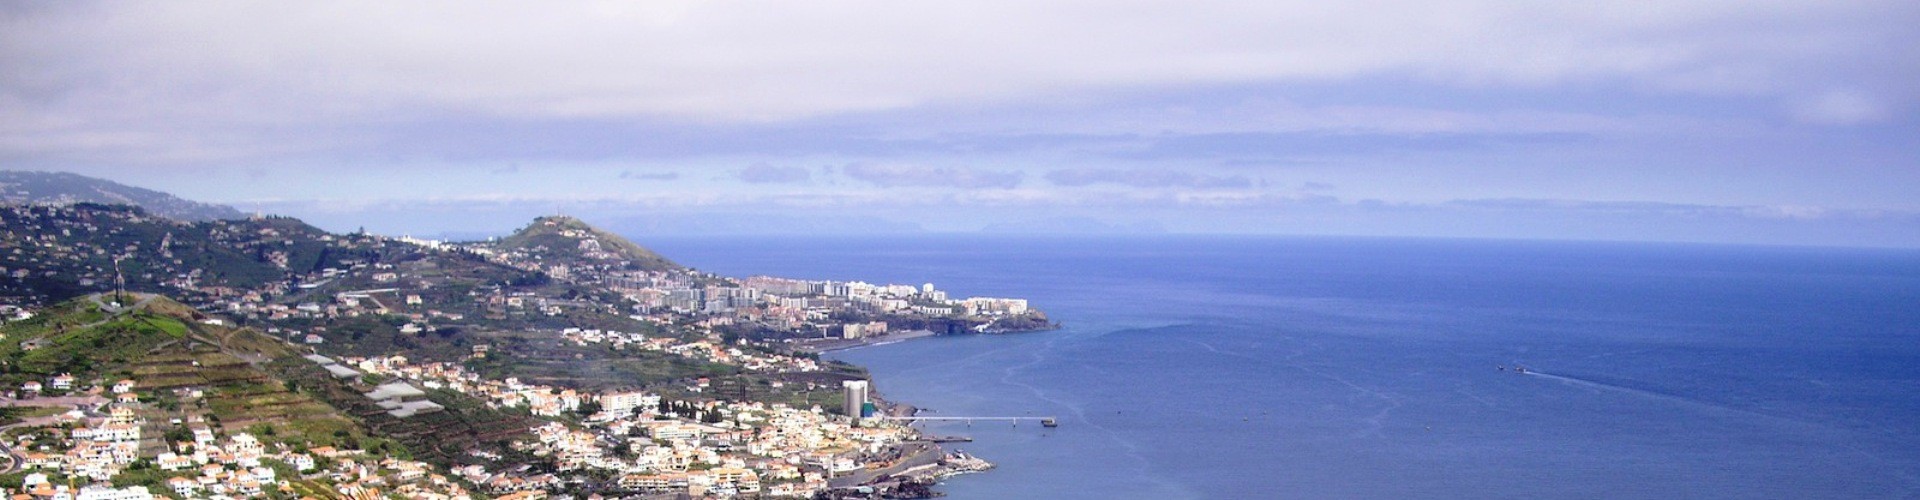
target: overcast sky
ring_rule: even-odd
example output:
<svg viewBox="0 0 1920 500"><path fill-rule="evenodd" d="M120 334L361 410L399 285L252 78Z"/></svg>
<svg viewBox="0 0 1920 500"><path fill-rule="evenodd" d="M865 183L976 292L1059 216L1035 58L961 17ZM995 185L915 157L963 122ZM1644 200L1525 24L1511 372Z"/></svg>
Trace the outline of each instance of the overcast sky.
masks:
<svg viewBox="0 0 1920 500"><path fill-rule="evenodd" d="M1920 1L1481 2L1467 1L1049 2L972 0L936 3L890 1L509 3L323 2L11 2L0 8L0 168L75 171L205 200L304 217L329 228L420 234L504 232L543 212L570 212L635 232L1157 231L1714 241L1831 245L1920 245Z"/></svg>

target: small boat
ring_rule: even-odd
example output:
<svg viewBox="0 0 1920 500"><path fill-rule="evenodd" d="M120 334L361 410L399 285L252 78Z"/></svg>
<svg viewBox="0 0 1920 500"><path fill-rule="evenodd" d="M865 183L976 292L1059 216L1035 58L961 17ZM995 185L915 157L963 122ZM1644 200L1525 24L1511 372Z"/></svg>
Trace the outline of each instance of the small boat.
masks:
<svg viewBox="0 0 1920 500"><path fill-rule="evenodd" d="M1058 427L1058 423L1055 418L1046 418L1041 421L1042 426L1049 428Z"/></svg>

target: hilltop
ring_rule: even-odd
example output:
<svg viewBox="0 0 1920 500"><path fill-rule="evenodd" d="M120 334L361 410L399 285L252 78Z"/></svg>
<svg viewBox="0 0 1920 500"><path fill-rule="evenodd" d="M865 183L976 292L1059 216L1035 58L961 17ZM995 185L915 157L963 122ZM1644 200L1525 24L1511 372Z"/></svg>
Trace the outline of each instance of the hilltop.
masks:
<svg viewBox="0 0 1920 500"><path fill-rule="evenodd" d="M168 298L151 294L127 293L124 304L116 301L113 293L76 298L45 309L36 316L0 327L6 341L0 344L0 362L5 368L0 383L16 387L19 383L68 373L82 380L132 378L147 387L170 387L267 380L265 374L252 371L246 366L291 354L288 347L249 329L236 328ZM165 369L175 361L190 361L189 369Z"/></svg>
<svg viewBox="0 0 1920 500"><path fill-rule="evenodd" d="M67 205L78 203L116 204L138 206L153 214L185 221L200 221L244 218L245 214L233 207L186 200L163 192L129 186L102 179L61 172L0 171L0 202L19 204L44 204Z"/></svg>
<svg viewBox="0 0 1920 500"><path fill-rule="evenodd" d="M615 234L598 229L576 218L564 216L547 216L538 218L527 226L495 242L493 246L501 252L518 252L537 260L603 268L619 271L662 271L679 270L681 266L650 250Z"/></svg>
<svg viewBox="0 0 1920 500"><path fill-rule="evenodd" d="M302 340L330 355L373 357L404 355L417 360L466 361L475 345L493 345L514 356L484 365L490 374L538 379L625 384L731 373L735 370L673 356L636 352L644 363L565 343L556 333L563 328L581 328L659 334L660 327L633 319L623 297L585 278L643 261L646 267L674 266L650 251L573 219L542 219L514 237L545 258L478 244L481 249L501 254L491 259L460 247L429 245L365 234L332 234L288 217L260 217L237 220L185 222L152 216L137 207L85 203L67 206L1 206L0 254L0 298L27 304L51 304L114 290L116 276L124 277L126 290L175 296L204 310L230 313L233 321L270 331L277 338Z"/></svg>

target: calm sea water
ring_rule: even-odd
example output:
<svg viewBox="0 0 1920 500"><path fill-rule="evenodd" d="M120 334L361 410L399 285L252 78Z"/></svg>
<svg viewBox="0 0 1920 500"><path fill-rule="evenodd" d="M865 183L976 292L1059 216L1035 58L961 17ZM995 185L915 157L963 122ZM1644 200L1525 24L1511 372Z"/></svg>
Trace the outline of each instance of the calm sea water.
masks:
<svg viewBox="0 0 1920 500"><path fill-rule="evenodd" d="M976 437L960 448L1001 464L996 471L951 479L942 489L956 498L1910 498L1920 497L1920 252L1636 244L1289 238L1054 239L919 237L911 238L639 239L686 264L725 274L936 284L956 295L1025 296L1068 326L1059 332L938 338L844 351L834 356L872 368L879 392L949 415L1056 415L1061 427L946 424L933 432Z"/></svg>

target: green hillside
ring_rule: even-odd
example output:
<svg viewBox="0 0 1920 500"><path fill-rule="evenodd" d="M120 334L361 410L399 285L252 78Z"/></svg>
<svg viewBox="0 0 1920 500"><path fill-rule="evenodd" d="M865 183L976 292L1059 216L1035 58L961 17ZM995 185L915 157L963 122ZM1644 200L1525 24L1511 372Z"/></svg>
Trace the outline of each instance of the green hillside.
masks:
<svg viewBox="0 0 1920 500"><path fill-rule="evenodd" d="M598 229L578 219L565 216L539 217L526 227L496 242L497 249L509 252L523 252L547 261L571 265L591 265L630 270L663 271L682 268L681 266L650 250L615 234Z"/></svg>
<svg viewBox="0 0 1920 500"><path fill-rule="evenodd" d="M47 389L47 395L82 394L124 379L134 381L144 400L156 402L142 410L155 437L178 430L166 423L202 413L227 432L251 431L270 432L265 438L299 446L325 446L352 443L378 444L384 441L331 406L294 389L260 367L274 359L299 359L289 347L250 329L230 327L161 295L130 293L119 303L112 294L83 296L45 309L33 318L0 326L0 386L10 391L29 381L47 382L57 375L70 374L76 380L70 390Z"/></svg>
<svg viewBox="0 0 1920 500"><path fill-rule="evenodd" d="M38 380L66 372L83 380L130 377L147 383L174 372L150 368L169 359L204 359L212 364L191 375L198 380L217 375L225 359L262 361L292 353L286 346L248 330L220 325L191 308L159 295L128 293L124 304L116 303L113 294L88 295L47 308L33 318L0 327L6 341L0 343L0 382L11 386L29 380Z"/></svg>
<svg viewBox="0 0 1920 500"><path fill-rule="evenodd" d="M277 217L191 222L156 217L139 207L85 203L66 206L0 205L0 249L0 268L11 272L0 275L0 296L20 297L43 303L56 302L88 293L112 290L115 276L123 276L129 290L185 295L190 302L194 298L185 287L227 287L246 290L292 281L327 268L347 268L398 251L393 244L362 235L333 235L293 218Z"/></svg>
<svg viewBox="0 0 1920 500"><path fill-rule="evenodd" d="M285 344L247 328L233 328L161 295L130 293L118 304L112 294L88 295L46 308L33 318L0 326L0 389L11 391L27 381L47 382L57 375L70 374L76 379L72 390L46 390L46 395L80 394L122 379L134 380L142 398L156 403L143 410L155 437L177 430L165 423L203 414L225 432L251 431L263 439L300 447L336 446L391 452L406 457L421 449L420 458L443 464L470 458L463 451L488 446L503 450L504 442L525 432L526 419L492 410L468 396L440 391L432 397L450 410L403 419L391 416L361 394L371 389L359 379L337 380Z"/></svg>

